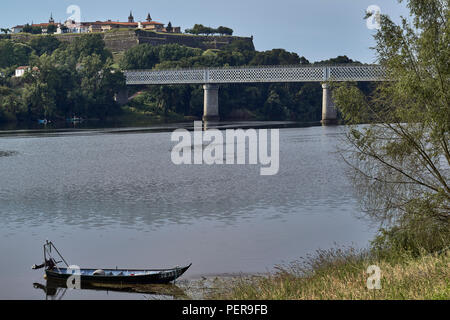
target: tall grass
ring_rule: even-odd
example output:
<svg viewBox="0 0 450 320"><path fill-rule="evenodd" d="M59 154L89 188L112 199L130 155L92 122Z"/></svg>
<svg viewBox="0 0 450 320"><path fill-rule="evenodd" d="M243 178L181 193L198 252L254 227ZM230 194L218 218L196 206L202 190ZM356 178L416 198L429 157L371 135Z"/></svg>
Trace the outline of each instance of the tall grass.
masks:
<svg viewBox="0 0 450 320"><path fill-rule="evenodd" d="M277 267L277 272L267 277L254 278L250 281L241 281L236 285L212 298L221 299L264 300L317 300L330 300L407 299L450 299L450 249L439 254L431 254L418 257L407 253L400 260L398 256L393 260L385 258L380 259L367 251L359 251L349 248L326 250L320 250L314 255L288 265ZM367 268L372 265L377 265L381 270L381 290L368 290L367 281L370 276L367 272Z"/></svg>

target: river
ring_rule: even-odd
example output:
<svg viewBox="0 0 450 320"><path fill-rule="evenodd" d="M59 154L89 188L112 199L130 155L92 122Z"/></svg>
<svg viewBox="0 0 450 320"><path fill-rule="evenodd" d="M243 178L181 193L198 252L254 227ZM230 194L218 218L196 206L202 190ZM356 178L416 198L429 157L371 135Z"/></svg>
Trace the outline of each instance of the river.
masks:
<svg viewBox="0 0 450 320"><path fill-rule="evenodd" d="M171 160L171 132L177 127L191 124L156 125L134 128L63 130L26 130L0 131L0 299L46 299L45 293L32 284L45 284L42 271L31 271L31 264L42 262L42 246L46 239L52 240L69 262L84 267L162 268L194 263L183 279L190 279L203 275L241 273L257 273L271 271L275 265L296 260L319 249L331 248L336 244L366 247L376 231L367 221L359 218L361 211L346 173L347 167L339 158L336 147L342 142L343 127L302 126L290 123L231 123L221 123L220 128L280 127L280 167L277 176L260 176L260 165L174 165ZM64 299L143 299L144 294L87 290L67 290Z"/></svg>

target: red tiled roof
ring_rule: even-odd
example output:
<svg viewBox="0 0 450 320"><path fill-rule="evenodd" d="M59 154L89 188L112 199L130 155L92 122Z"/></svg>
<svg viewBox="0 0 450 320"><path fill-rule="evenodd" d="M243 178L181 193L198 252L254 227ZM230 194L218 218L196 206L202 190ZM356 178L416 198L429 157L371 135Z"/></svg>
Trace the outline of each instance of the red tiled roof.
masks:
<svg viewBox="0 0 450 320"><path fill-rule="evenodd" d="M136 29L139 25L138 21L133 23L126 22L104 21L97 21L95 22L81 22L81 26L102 25L121 26L136 27ZM163 26L165 24L155 21L144 21L146 22L141 22L141 25L144 26L155 25L159 25ZM47 27L51 24L58 25L54 23L41 23L39 24L33 24L30 26L35 27ZM13 28L24 28L24 25L18 25Z"/></svg>
<svg viewBox="0 0 450 320"><path fill-rule="evenodd" d="M32 24L33 27L48 27L50 25L57 25L54 23L41 23L39 24Z"/></svg>
<svg viewBox="0 0 450 320"><path fill-rule="evenodd" d="M149 21L151 22L142 22L142 25L164 25L164 24L159 22L153 21Z"/></svg>
<svg viewBox="0 0 450 320"><path fill-rule="evenodd" d="M116 25L125 26L136 27L140 24L138 22L134 22L132 23L128 22L124 22L106 21L96 21L98 22L87 23L85 24L98 25ZM153 21L149 22L141 22L142 25L164 25L164 24L159 22Z"/></svg>
<svg viewBox="0 0 450 320"><path fill-rule="evenodd" d="M32 27L47 27L52 24L54 25L58 25L54 23L41 23L39 24L31 24ZM26 26L24 25L18 25L14 27L12 28L23 28Z"/></svg>

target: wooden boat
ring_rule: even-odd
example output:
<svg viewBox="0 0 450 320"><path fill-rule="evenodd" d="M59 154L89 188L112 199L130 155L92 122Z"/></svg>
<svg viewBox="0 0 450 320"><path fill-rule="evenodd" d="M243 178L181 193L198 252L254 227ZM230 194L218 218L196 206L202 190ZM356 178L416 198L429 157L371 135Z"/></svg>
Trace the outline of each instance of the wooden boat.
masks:
<svg viewBox="0 0 450 320"><path fill-rule="evenodd" d="M45 273L47 280L62 280L66 281L73 275L79 275L81 283L102 284L163 284L172 282L180 277L190 268L192 264L184 267L177 267L169 269L93 269L72 269L53 244L54 243L48 241L44 246L44 263L39 266L35 265L31 268L36 269L46 268ZM51 252L53 248L62 260L58 262L53 258ZM60 262L65 262L67 267L57 267Z"/></svg>
<svg viewBox="0 0 450 320"><path fill-rule="evenodd" d="M129 284L158 284L169 283L176 280L186 272L191 265L184 267L178 267L170 269L159 269L137 270L113 269L80 269L80 278L82 283L106 283ZM47 279L51 279L66 280L76 272L72 269L55 267L54 268L45 270Z"/></svg>

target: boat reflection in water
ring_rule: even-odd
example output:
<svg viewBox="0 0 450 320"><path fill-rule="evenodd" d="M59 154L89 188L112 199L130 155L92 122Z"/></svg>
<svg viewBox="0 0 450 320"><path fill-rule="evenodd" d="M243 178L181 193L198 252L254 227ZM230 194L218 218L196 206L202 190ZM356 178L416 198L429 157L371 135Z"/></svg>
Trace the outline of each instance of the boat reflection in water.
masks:
<svg viewBox="0 0 450 320"><path fill-rule="evenodd" d="M145 299L163 300L186 299L188 298L184 290L174 284L157 284L139 285L115 284L93 283L81 283L81 290L100 291L126 293L143 295ZM40 289L46 294L46 300L62 300L68 290L67 285L65 281L51 279L47 281L45 285L40 283L34 283L33 286L36 289Z"/></svg>
<svg viewBox="0 0 450 320"><path fill-rule="evenodd" d="M113 269L81 269L78 267L79 276L79 281L76 286L82 290L88 290L143 294L148 294L152 295L147 299L173 299L177 298L181 299L185 294L181 289L172 284L188 270L192 264L185 267L178 267L170 269L137 270ZM44 277L47 281L46 285L34 283L34 288L41 289L46 293L46 300L49 296L53 299L62 299L67 292L68 286L73 288L70 283L74 284L71 277L75 276L76 270L72 269L77 266L70 266L52 242L47 240L43 247L44 259L44 263L39 265L33 265L31 269L36 270L45 268L45 273ZM68 268L58 267L58 264L64 262ZM55 259L54 255L59 256L59 259Z"/></svg>

